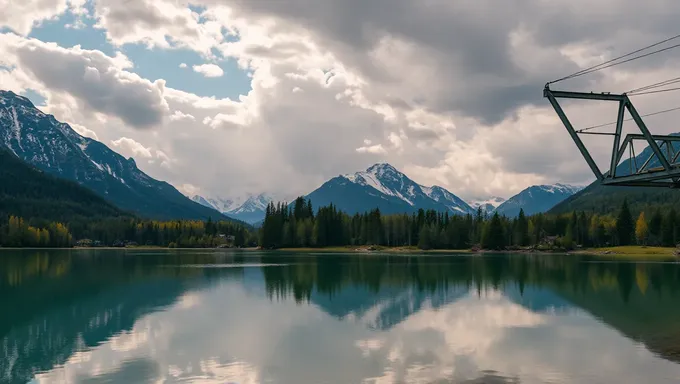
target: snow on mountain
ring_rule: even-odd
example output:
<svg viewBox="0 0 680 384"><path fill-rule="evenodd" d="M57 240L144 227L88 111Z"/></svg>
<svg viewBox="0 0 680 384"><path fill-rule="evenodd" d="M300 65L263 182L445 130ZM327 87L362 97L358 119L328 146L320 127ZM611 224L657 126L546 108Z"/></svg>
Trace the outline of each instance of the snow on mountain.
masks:
<svg viewBox="0 0 680 384"><path fill-rule="evenodd" d="M262 193L264 194L254 195L249 197L244 203L239 206L226 212L236 215L246 213L265 212L268 204L275 199L270 195Z"/></svg>
<svg viewBox="0 0 680 384"><path fill-rule="evenodd" d="M486 199L480 199L470 200L466 202L475 210L481 207L483 212L491 213L495 211L497 207L506 201L504 198L494 196Z"/></svg>
<svg viewBox="0 0 680 384"><path fill-rule="evenodd" d="M29 99L11 92L0 90L0 147L4 147L26 162L52 175L74 181L98 194L121 209L133 212L141 216L162 219L220 217L218 212L195 203L183 195L168 183L156 180L138 169L134 160L125 158L98 141L79 135L69 125L60 122L36 108Z"/></svg>
<svg viewBox="0 0 680 384"><path fill-rule="evenodd" d="M461 199L440 186L426 187L418 184L389 164L382 163L373 165L364 171L338 176L328 181L307 196L316 207L328 205L332 203L342 210L350 214L362 212L378 208L384 213L403 213L414 212L421 208L426 210L430 209L457 214L465 214L473 212L472 208Z"/></svg>
<svg viewBox="0 0 680 384"><path fill-rule="evenodd" d="M583 187L557 183L552 185L538 185L527 188L509 199L498 207L495 212L510 217L516 217L523 208L525 215L531 215L546 212L559 203L581 190Z"/></svg>
<svg viewBox="0 0 680 384"><path fill-rule="evenodd" d="M275 200L274 196L266 193L260 194L252 194L234 198L209 198L197 195L193 196L192 200L205 206L213 208L230 217L253 224L264 219L267 205L271 202Z"/></svg>
<svg viewBox="0 0 680 384"><path fill-rule="evenodd" d="M194 195L191 199L196 202L205 206L218 210L219 212L226 213L238 208L246 201L247 197L236 198L232 199L214 198L205 197L198 195Z"/></svg>
<svg viewBox="0 0 680 384"><path fill-rule="evenodd" d="M457 196L442 187L436 186L431 187L421 187L427 196L449 208L452 212L457 213L464 214L471 213L472 207L463 200Z"/></svg>

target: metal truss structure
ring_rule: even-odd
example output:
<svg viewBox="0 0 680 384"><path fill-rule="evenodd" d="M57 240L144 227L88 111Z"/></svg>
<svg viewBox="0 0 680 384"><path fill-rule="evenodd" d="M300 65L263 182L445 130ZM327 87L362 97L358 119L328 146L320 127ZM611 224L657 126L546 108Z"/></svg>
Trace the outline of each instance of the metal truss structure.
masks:
<svg viewBox="0 0 680 384"><path fill-rule="evenodd" d="M600 183L604 185L617 186L635 186L680 188L680 163L678 159L680 151L675 152L673 142L680 142L680 136L652 135L629 98L626 94L568 92L562 91L552 91L547 84L544 90L544 96L548 99L584 158ZM559 103L557 99L571 99L609 101L618 103L618 113L615 132L590 132L583 130L575 130ZM614 137L609 169L604 175L595 162L579 136L579 134L609 135ZM634 141L645 141L652 151L651 156L639 167L636 161L634 147ZM629 134L622 138L624 115L627 109L640 132L639 134ZM630 154L630 173L623 175L617 175L617 167L627 150ZM656 158L660 166L649 168L650 163Z"/></svg>

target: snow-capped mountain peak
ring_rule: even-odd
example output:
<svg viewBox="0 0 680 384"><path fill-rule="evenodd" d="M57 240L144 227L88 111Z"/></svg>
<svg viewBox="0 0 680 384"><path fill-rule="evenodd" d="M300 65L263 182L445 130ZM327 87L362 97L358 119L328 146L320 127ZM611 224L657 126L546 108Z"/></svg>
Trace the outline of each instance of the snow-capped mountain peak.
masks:
<svg viewBox="0 0 680 384"><path fill-rule="evenodd" d="M57 121L54 116L43 113L27 98L8 91L0 90L0 147L8 150L24 161L52 175L76 182L100 195L118 207L141 216L161 219L218 217L219 213L192 202L168 183L154 179L139 169L133 160L125 158L98 141L80 135L67 124Z"/></svg>
<svg viewBox="0 0 680 384"><path fill-rule="evenodd" d="M261 212L265 212L268 204L274 200L274 199L271 195L263 193L255 196L251 196L239 207L228 212L234 214Z"/></svg>
<svg viewBox="0 0 680 384"><path fill-rule="evenodd" d="M472 208L476 210L480 207L484 212L491 213L497 209L500 205L506 201L504 198L495 196L491 196L493 197L478 199L468 200L467 202Z"/></svg>
<svg viewBox="0 0 680 384"><path fill-rule="evenodd" d="M540 185L530 186L497 207L496 211L501 214L511 217L517 216L521 208L526 215L530 215L542 212L546 212L559 203L576 193L580 191L583 187L558 183L550 185Z"/></svg>
<svg viewBox="0 0 680 384"><path fill-rule="evenodd" d="M549 193L560 193L573 194L579 191L585 187L565 184L559 183L549 185L543 185L537 186Z"/></svg>
<svg viewBox="0 0 680 384"><path fill-rule="evenodd" d="M339 176L342 180L360 186L369 188L368 193L375 197L379 197L384 200L395 198L407 204L414 209L422 208L426 209L447 210L453 213L460 214L470 213L472 209L464 201L445 189L438 186L428 187L418 184L391 165L386 163L379 163L369 167L364 171Z"/></svg>
<svg viewBox="0 0 680 384"><path fill-rule="evenodd" d="M267 193L250 194L232 198L219 198L221 197L212 198L196 195L192 197L192 200L208 207L216 209L227 216L253 224L262 220L265 216L266 208L269 203L273 201L278 201L275 196Z"/></svg>

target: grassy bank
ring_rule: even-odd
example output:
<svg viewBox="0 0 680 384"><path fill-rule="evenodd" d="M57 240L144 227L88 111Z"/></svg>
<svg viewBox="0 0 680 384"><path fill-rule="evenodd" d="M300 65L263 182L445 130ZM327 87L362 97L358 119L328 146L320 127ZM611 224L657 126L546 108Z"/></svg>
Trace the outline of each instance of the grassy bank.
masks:
<svg viewBox="0 0 680 384"><path fill-rule="evenodd" d="M619 258L653 258L660 259L675 258L675 254L676 248L672 247L659 247L637 246L621 246L617 247L609 247L589 249L572 252L571 253L595 256L611 256Z"/></svg>
<svg viewBox="0 0 680 384"><path fill-rule="evenodd" d="M321 247L299 248L283 248L276 250L280 252L312 253L321 253L325 252L330 253L357 253L368 252L407 253L450 253L454 254L467 253L472 253L470 249L462 250L441 249L433 250L422 250L414 246L395 247L375 246L341 246L339 247Z"/></svg>

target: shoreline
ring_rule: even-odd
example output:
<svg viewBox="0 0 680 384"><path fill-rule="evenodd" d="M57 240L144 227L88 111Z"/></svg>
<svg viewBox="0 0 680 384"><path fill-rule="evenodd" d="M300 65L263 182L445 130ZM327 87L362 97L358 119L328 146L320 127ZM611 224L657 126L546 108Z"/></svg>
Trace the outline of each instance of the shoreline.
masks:
<svg viewBox="0 0 680 384"><path fill-rule="evenodd" d="M258 247L240 248L172 248L157 246L135 246L133 247L83 247L61 248L20 248L0 247L0 252L7 251L96 251L100 250L105 251L115 250L122 251L218 251L255 252L282 253L350 253L363 254L382 253L405 254L424 254L459 255L512 254L557 255L573 255L609 258L634 259L680 259L680 255L676 255L677 248L669 247L632 246L590 248L568 251L560 250L539 250L535 249L495 250L449 249L439 249L423 250L416 247L351 246L329 247L283 248L271 250L262 249Z"/></svg>

